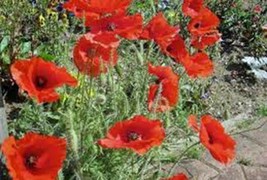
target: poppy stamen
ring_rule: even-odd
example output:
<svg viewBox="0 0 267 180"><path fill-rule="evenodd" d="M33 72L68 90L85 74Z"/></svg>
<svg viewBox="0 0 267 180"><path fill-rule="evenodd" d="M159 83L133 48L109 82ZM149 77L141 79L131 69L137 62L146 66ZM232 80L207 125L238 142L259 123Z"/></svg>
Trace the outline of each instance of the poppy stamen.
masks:
<svg viewBox="0 0 267 180"><path fill-rule="evenodd" d="M194 26L197 30L199 28L201 24L199 22L195 24Z"/></svg>
<svg viewBox="0 0 267 180"><path fill-rule="evenodd" d="M47 81L45 78L37 76L36 79L35 83L37 87L41 88L44 87Z"/></svg>
<svg viewBox="0 0 267 180"><path fill-rule="evenodd" d="M214 139L209 133L208 135L209 139L209 143L212 144L214 143Z"/></svg>
<svg viewBox="0 0 267 180"><path fill-rule="evenodd" d="M35 156L31 156L27 157L25 161L25 165L29 168L33 168L36 167L37 159L37 157Z"/></svg>
<svg viewBox="0 0 267 180"><path fill-rule="evenodd" d="M107 31L114 31L116 27L117 26L113 23L109 23L107 26Z"/></svg>
<svg viewBox="0 0 267 180"><path fill-rule="evenodd" d="M134 132L130 132L128 135L128 141L135 141L141 139L141 137L138 133Z"/></svg>
<svg viewBox="0 0 267 180"><path fill-rule="evenodd" d="M173 51L173 47L172 46L168 46L166 50L169 52Z"/></svg>

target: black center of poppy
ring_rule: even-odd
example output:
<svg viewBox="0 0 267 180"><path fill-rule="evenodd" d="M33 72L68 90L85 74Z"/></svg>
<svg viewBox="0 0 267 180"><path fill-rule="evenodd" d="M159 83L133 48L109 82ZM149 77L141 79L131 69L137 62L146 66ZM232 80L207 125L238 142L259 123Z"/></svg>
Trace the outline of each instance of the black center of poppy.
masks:
<svg viewBox="0 0 267 180"><path fill-rule="evenodd" d="M196 23L194 26L196 29L200 27L201 24L200 23Z"/></svg>
<svg viewBox="0 0 267 180"><path fill-rule="evenodd" d="M172 46L168 46L166 50L169 52L171 52L173 50Z"/></svg>
<svg viewBox="0 0 267 180"><path fill-rule="evenodd" d="M31 168L32 168L36 167L37 157L35 156L30 156L25 159L25 163L26 167Z"/></svg>
<svg viewBox="0 0 267 180"><path fill-rule="evenodd" d="M209 133L208 138L209 136L209 143L212 144L214 143L214 139Z"/></svg>
<svg viewBox="0 0 267 180"><path fill-rule="evenodd" d="M160 79L156 79L155 82L158 86L161 82Z"/></svg>
<svg viewBox="0 0 267 180"><path fill-rule="evenodd" d="M37 87L42 88L46 85L47 81L44 77L37 76L35 80L35 83Z"/></svg>
<svg viewBox="0 0 267 180"><path fill-rule="evenodd" d="M131 141L135 141L139 139L140 139L140 135L138 133L134 132L130 132L129 134L128 132L128 140Z"/></svg>
<svg viewBox="0 0 267 180"><path fill-rule="evenodd" d="M107 31L114 31L116 27L117 26L113 23L109 23L107 26Z"/></svg>

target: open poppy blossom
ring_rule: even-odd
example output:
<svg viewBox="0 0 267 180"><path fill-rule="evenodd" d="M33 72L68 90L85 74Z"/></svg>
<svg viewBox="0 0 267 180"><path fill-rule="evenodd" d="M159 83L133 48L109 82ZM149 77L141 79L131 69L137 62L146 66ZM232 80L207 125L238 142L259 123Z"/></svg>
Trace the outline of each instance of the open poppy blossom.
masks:
<svg viewBox="0 0 267 180"><path fill-rule="evenodd" d="M223 127L218 120L214 119L213 117L209 115L205 115L201 117L201 122L200 129L197 125L196 118L194 115L190 115L188 119L189 119L189 124L195 131L199 132L199 137L201 142L209 151L213 157L215 159L220 162L224 164L226 164L233 160L235 156L235 147L236 143L225 131Z"/></svg>
<svg viewBox="0 0 267 180"><path fill-rule="evenodd" d="M162 112L169 110L177 104L179 96L179 92L178 86L179 80L179 76L172 71L171 67L158 66L154 66L150 64L148 66L148 70L150 74L157 76L158 79L156 84L154 84L150 85L149 89L148 98L148 109L149 111Z"/></svg>
<svg viewBox="0 0 267 180"><path fill-rule="evenodd" d="M144 28L142 33L140 37L141 39L150 40L154 40L163 50L166 49L166 48L174 38L179 31L179 28L177 27L170 26L164 17L165 16L161 13L158 13L157 15L153 17L145 28Z"/></svg>
<svg viewBox="0 0 267 180"><path fill-rule="evenodd" d="M209 46L213 45L214 44L219 40L220 40L221 36L221 34L217 31L218 32L214 32L212 33L206 34L199 36L194 36L193 34L191 41L191 45L196 48L202 50L203 50Z"/></svg>
<svg viewBox="0 0 267 180"><path fill-rule="evenodd" d="M220 22L219 18L211 11L207 8L204 8L197 17L194 18L189 22L188 27L189 32L193 35L202 35L212 33L217 33L218 31L216 29L218 26Z"/></svg>
<svg viewBox="0 0 267 180"><path fill-rule="evenodd" d="M15 140L13 136L7 138L3 143L1 149L6 159L6 164L9 171L10 176L15 180L55 180L60 169L66 156L66 141L67 140L51 136L45 136L34 133L27 133L23 138L19 140Z"/></svg>
<svg viewBox="0 0 267 180"><path fill-rule="evenodd" d="M163 179L161 180L188 180L188 179L185 174L181 173L180 173L176 175L174 175L174 176L169 178Z"/></svg>
<svg viewBox="0 0 267 180"><path fill-rule="evenodd" d="M137 39L142 31L142 18L141 14L137 14L130 16L128 16L124 13L120 13L122 14L118 14L111 16L104 17L96 20L92 20L91 18L87 18L85 24L86 26L90 27L90 32L94 34L96 34L102 32L114 34L116 34L127 39Z"/></svg>
<svg viewBox="0 0 267 180"><path fill-rule="evenodd" d="M145 153L150 149L155 146L161 145L165 137L165 132L160 121L161 120L150 120L145 117L141 115L137 115L130 119L115 123L108 131L106 138L98 140L99 145L105 148L128 148L141 155Z"/></svg>
<svg viewBox="0 0 267 180"><path fill-rule="evenodd" d="M29 60L16 60L11 66L11 73L13 78L21 89L28 92L29 96L37 99L38 103L51 102L57 101L59 98L59 94L54 90L57 88L62 86L66 84L70 86L76 86L78 81L68 73L65 68L61 68L57 67L54 63L45 61L41 58L37 57L34 57Z"/></svg>
<svg viewBox="0 0 267 180"><path fill-rule="evenodd" d="M212 74L214 69L214 67L213 63L209 58L207 54L203 52L199 52L201 53L197 53L190 57L190 60L187 61L183 64L188 75L193 78L200 77L206 77Z"/></svg>
<svg viewBox="0 0 267 180"><path fill-rule="evenodd" d="M193 18L199 15L199 13L204 7L203 5L204 1L202 0L184 0L182 6L182 10L184 14L192 18Z"/></svg>
<svg viewBox="0 0 267 180"><path fill-rule="evenodd" d="M106 35L108 36L101 34L96 36L89 33L80 38L76 44L73 51L74 62L79 71L94 77L98 76L102 73L106 73L108 68L114 66L117 62L118 57L116 48L119 44L118 40L112 35Z"/></svg>

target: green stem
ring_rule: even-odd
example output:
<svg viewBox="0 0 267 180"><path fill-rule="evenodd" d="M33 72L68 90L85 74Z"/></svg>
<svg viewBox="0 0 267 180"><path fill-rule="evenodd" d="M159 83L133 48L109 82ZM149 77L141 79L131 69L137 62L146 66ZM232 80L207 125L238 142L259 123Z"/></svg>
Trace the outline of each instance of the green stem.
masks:
<svg viewBox="0 0 267 180"><path fill-rule="evenodd" d="M71 111L69 109L67 119L69 120L67 125L68 127L68 135L70 143L70 146L74 156L76 172L79 180L82 176L81 169L79 153L79 148L77 135L75 131L74 124L73 115Z"/></svg>
<svg viewBox="0 0 267 180"><path fill-rule="evenodd" d="M154 0L149 0L151 6L154 14L156 14L156 8L154 2Z"/></svg>
<svg viewBox="0 0 267 180"><path fill-rule="evenodd" d="M177 162L173 164L173 165L170 169L168 175L169 176L171 176L172 172L173 174L174 169L180 162L183 157L190 149L199 144L199 142L197 142L191 145L182 152L179 156Z"/></svg>

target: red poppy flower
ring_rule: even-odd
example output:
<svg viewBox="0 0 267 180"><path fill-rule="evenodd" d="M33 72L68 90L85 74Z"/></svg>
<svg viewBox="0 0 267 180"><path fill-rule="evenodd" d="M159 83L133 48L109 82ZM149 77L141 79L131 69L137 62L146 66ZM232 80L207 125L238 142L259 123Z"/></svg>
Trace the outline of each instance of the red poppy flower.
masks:
<svg viewBox="0 0 267 180"><path fill-rule="evenodd" d="M184 14L191 17L192 18L193 18L199 15L199 12L204 8L203 4L203 0L184 0L182 6L182 10Z"/></svg>
<svg viewBox="0 0 267 180"><path fill-rule="evenodd" d="M235 154L235 147L236 143L225 131L223 127L218 120L214 119L213 117L209 115L205 115L201 117L201 124L200 128L196 127L197 124L195 116L191 115L190 117L189 115L189 121L190 125L194 127L194 129L198 131L199 133L199 137L201 142L209 151L213 157L213 158L222 163L226 164L230 162L234 158Z"/></svg>
<svg viewBox="0 0 267 180"><path fill-rule="evenodd" d="M62 166L64 160L66 156L66 141L67 140L51 136L44 136L34 133L27 133L23 138L19 140L15 140L13 136L7 138L3 143L1 149L6 159L6 163L9 173L14 180L52 180L56 179L58 172Z"/></svg>
<svg viewBox="0 0 267 180"><path fill-rule="evenodd" d="M145 117L141 115L136 115L132 119L119 122L115 123L109 130L105 139L100 139L98 142L99 145L105 148L128 148L141 155L145 153L150 149L155 146L161 145L165 137L165 132L160 121L161 120L150 120Z"/></svg>
<svg viewBox="0 0 267 180"><path fill-rule="evenodd" d="M153 17L146 27L144 28L140 38L142 39L153 40L163 49L167 49L166 48L174 38L179 31L179 28L171 26L168 23L164 17L165 16L161 13L158 13L157 15Z"/></svg>
<svg viewBox="0 0 267 180"><path fill-rule="evenodd" d="M152 85L151 84L149 88L148 99L148 110L150 111L163 112L167 110L169 110L177 104L179 96L179 92L178 86L179 80L179 76L174 73L171 68L171 67L158 66L154 66L150 64L149 63L148 68L149 73L158 77L157 83Z"/></svg>
<svg viewBox="0 0 267 180"><path fill-rule="evenodd" d="M217 33L216 27L217 28L220 22L219 18L211 11L207 8L204 8L197 17L194 18L189 22L188 27L189 32L193 35L202 35L210 33Z"/></svg>
<svg viewBox="0 0 267 180"><path fill-rule="evenodd" d="M189 58L189 54L187 50L183 39L177 34L169 45L163 51L169 56L173 58L174 58L175 61L182 64Z"/></svg>
<svg viewBox="0 0 267 180"><path fill-rule="evenodd" d="M91 76L95 77L103 73L107 72L108 67L114 66L117 62L118 57L117 52L115 47L117 47L119 43L117 39L112 35L106 35L108 36L101 34L96 36L89 33L81 37L79 41L77 43L74 48L73 55L75 64L79 70L80 71Z"/></svg>
<svg viewBox="0 0 267 180"><path fill-rule="evenodd" d="M188 179L185 174L181 173L178 174L172 177L165 179L162 180L188 180Z"/></svg>
<svg viewBox="0 0 267 180"><path fill-rule="evenodd" d="M200 77L206 77L212 74L213 72L214 66L212 62L209 58L207 54L203 52L199 52L201 53L197 53L189 58L191 59L189 60L183 64L188 75L193 78Z"/></svg>
<svg viewBox="0 0 267 180"><path fill-rule="evenodd" d="M214 44L221 38L221 34L218 32L213 32L215 33L206 34L199 36L194 36L193 34L191 41L191 45L196 48L202 50L203 50L209 46L213 45Z"/></svg>
<svg viewBox="0 0 267 180"><path fill-rule="evenodd" d="M65 68L58 68L55 64L51 62L47 62L42 59L37 57L34 57L29 60L16 60L11 66L11 73L13 78L21 89L28 92L29 96L37 99L38 103L49 102L53 102L59 100L59 94L56 93L55 89L65 84L72 86L76 86L78 81L74 78L67 72Z"/></svg>
<svg viewBox="0 0 267 180"><path fill-rule="evenodd" d="M86 19L90 21L86 21L86 26L90 26L90 32L94 34L101 32L116 34L120 35L122 37L129 39L137 39L142 31L142 18L141 14L137 14L130 16L128 16L124 13L111 16L104 17L96 20L94 20L90 19L92 18Z"/></svg>

